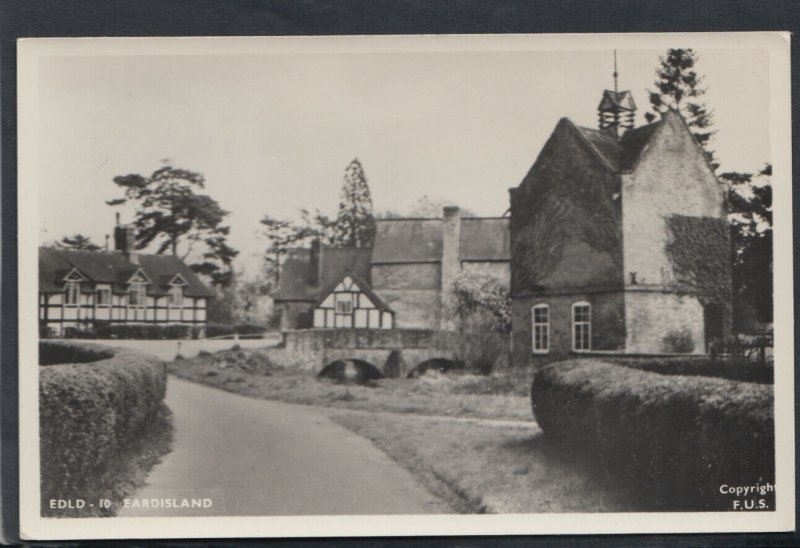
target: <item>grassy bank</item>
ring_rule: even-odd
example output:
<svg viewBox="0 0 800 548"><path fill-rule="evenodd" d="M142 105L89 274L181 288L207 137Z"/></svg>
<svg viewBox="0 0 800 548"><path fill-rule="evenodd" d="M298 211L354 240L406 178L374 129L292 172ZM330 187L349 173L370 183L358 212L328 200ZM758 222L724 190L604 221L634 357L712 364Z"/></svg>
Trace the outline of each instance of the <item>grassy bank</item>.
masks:
<svg viewBox="0 0 800 548"><path fill-rule="evenodd" d="M456 511L464 513L620 512L645 510L641 501L636 499L631 490L579 455L547 442L538 427L507 427L470 422L403 416L343 414L332 417L334 421L369 439L407 470L426 488L449 503Z"/></svg>
<svg viewBox="0 0 800 548"><path fill-rule="evenodd" d="M532 421L528 392L531 378L527 372L510 372L488 376L467 374L428 374L418 379L383 379L373 382L368 386L343 386L320 380L311 372L272 363L264 351L253 350L222 352L174 362L169 365L169 372L180 377L251 397L338 408L447 416Z"/></svg>

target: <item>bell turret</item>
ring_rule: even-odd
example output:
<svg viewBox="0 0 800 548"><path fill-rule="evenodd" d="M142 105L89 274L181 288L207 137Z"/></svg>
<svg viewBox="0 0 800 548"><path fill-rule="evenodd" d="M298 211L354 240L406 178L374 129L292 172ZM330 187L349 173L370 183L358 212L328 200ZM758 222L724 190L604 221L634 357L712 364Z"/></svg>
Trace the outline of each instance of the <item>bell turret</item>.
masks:
<svg viewBox="0 0 800 548"><path fill-rule="evenodd" d="M602 99L598 107L599 129L608 131L618 138L625 131L634 127L636 106L630 91L618 91L618 85L617 80L618 76L616 60L616 51L614 51L614 90L604 90Z"/></svg>

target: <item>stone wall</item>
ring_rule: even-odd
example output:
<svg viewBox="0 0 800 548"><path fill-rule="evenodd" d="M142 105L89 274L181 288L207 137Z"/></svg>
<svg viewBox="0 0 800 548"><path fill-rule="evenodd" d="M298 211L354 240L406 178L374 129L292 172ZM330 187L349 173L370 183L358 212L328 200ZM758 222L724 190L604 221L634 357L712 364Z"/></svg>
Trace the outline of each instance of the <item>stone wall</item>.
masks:
<svg viewBox="0 0 800 548"><path fill-rule="evenodd" d="M281 363L314 371L318 371L333 361L341 359L361 359L369 362L382 370L391 351L398 350L401 354L401 374L405 373L423 361L436 357L453 358L443 335L432 330L414 329L370 330L366 329L314 329L283 331L283 345L276 349L276 355L280 355Z"/></svg>
<svg viewBox="0 0 800 548"><path fill-rule="evenodd" d="M704 317L703 308L696 297L669 292L640 290L625 292L625 307L626 329L628 336L626 350L630 353L674 353L678 352L705 353ZM692 350L676 348L674 344L685 344L691 342Z"/></svg>
<svg viewBox="0 0 800 548"><path fill-rule="evenodd" d="M723 218L723 199L722 188L708 167L700 150L678 115L668 114L632 173L623 175L622 184L624 263L625 283L631 284L631 273L635 273L636 283L648 285L670 285L676 280L673 266L666 253L666 248L669 238L666 225L666 218L672 215Z"/></svg>
<svg viewBox="0 0 800 548"><path fill-rule="evenodd" d="M441 306L440 296L441 266L437 263L419 263L417 264L376 264L371 266L371 281L373 290L395 313L396 328L404 329L439 329Z"/></svg>

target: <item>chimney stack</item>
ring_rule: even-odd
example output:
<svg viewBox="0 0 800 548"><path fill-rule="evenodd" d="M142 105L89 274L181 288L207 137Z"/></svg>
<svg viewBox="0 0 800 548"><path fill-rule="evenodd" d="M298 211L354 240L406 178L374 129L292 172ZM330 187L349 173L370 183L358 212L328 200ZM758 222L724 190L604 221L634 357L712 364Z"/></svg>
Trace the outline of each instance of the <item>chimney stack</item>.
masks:
<svg viewBox="0 0 800 548"><path fill-rule="evenodd" d="M442 239L441 284L441 310L440 327L444 330L452 330L456 328L456 317L455 284L461 270L460 265L460 226L461 220L459 206L446 206L443 208Z"/></svg>
<svg viewBox="0 0 800 548"><path fill-rule="evenodd" d="M313 285L317 285L321 284L321 243L318 237L311 242L310 249L309 278L308 282Z"/></svg>
<svg viewBox="0 0 800 548"><path fill-rule="evenodd" d="M123 253L128 261L135 264L138 264L138 256L136 252L135 245L136 239L135 228L132 224L124 225L117 224L114 229L115 251ZM119 214L117 214L117 223L119 223Z"/></svg>

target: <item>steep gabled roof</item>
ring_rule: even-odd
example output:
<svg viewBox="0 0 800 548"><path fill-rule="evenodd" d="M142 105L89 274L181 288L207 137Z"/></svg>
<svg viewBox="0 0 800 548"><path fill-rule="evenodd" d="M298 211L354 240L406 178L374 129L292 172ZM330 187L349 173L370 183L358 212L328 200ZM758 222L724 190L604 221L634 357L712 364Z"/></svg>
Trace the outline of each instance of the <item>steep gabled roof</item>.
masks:
<svg viewBox="0 0 800 548"><path fill-rule="evenodd" d="M639 159L654 135L663 123L663 119L659 121L626 131L619 140L610 133L606 131L572 125L578 132L598 159L613 171L622 172L628 172L635 168Z"/></svg>
<svg viewBox="0 0 800 548"><path fill-rule="evenodd" d="M123 253L103 251L81 251L49 247L39 247L39 291L50 293L61 292L63 276L75 267L94 284L101 283L109 283L116 292L126 291L124 283L140 268L149 279L155 282L167 277L171 278L178 274L186 281L185 294L192 297L211 297L215 294L202 283L192 271L178 258L170 255L138 254L139 265L129 261ZM168 285L148 285L147 292L151 295L162 295L168 293Z"/></svg>
<svg viewBox="0 0 800 548"><path fill-rule="evenodd" d="M470 218L466 217L461 219L460 232L459 253L461 261L510 261L510 218Z"/></svg>
<svg viewBox="0 0 800 548"><path fill-rule="evenodd" d="M346 272L350 272L359 277L364 283L368 283L370 258L372 250L368 248L341 248L322 246L320 250L319 266L312 263L311 249L299 248L290 250L282 265L279 282L273 297L277 301L293 301L316 302L323 290ZM313 271L319 267L319 272Z"/></svg>
<svg viewBox="0 0 800 548"><path fill-rule="evenodd" d="M442 219L383 219L376 221L376 233L372 258L372 264L413 263L425 263L440 262L442 255Z"/></svg>
<svg viewBox="0 0 800 548"><path fill-rule="evenodd" d="M318 299L315 301L314 308L319 307L322 303L336 288L345 278L350 277L352 281L356 284L363 293L367 295L372 302L379 310L383 311L392 312L391 308L376 294L372 290L369 283L364 279L355 273L348 270L344 272L321 290Z"/></svg>

